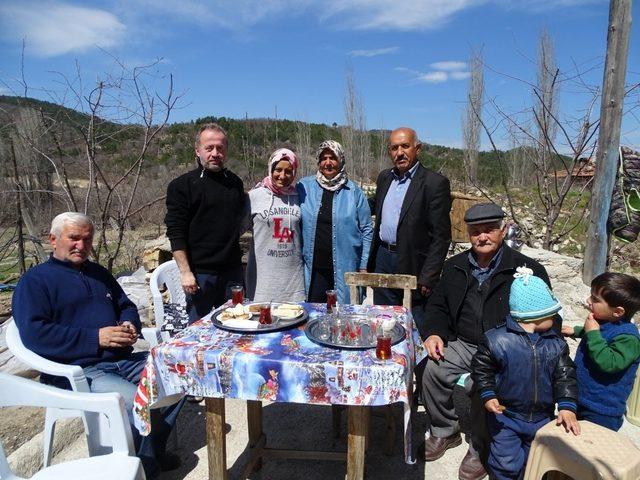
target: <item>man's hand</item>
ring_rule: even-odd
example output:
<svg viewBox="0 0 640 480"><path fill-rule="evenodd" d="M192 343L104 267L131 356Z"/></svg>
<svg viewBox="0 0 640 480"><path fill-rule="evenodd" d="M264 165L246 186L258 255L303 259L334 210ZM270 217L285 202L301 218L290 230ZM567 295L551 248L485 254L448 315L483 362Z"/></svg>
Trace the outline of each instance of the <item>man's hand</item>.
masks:
<svg viewBox="0 0 640 480"><path fill-rule="evenodd" d="M564 326L561 328L561 332L563 336L573 337L574 335L574 328L569 326Z"/></svg>
<svg viewBox="0 0 640 480"><path fill-rule="evenodd" d="M419 289L420 292L423 297L426 297L430 295L432 290L431 288L424 285L418 285Z"/></svg>
<svg viewBox="0 0 640 480"><path fill-rule="evenodd" d="M437 335L431 335L425 340L424 345L428 353L429 358L433 360L440 360L444 358L444 343L442 339Z"/></svg>
<svg viewBox="0 0 640 480"><path fill-rule="evenodd" d="M196 293L199 287L198 286L195 277L191 271L181 273L181 284L183 289L186 294L193 295Z"/></svg>
<svg viewBox="0 0 640 480"><path fill-rule="evenodd" d="M365 268L361 268L357 270L359 271L357 272L363 273L367 273L367 269Z"/></svg>
<svg viewBox="0 0 640 480"><path fill-rule="evenodd" d="M556 421L556 425L563 425L567 434L570 430L575 436L580 435L580 426L576 417L575 413L569 410L560 410Z"/></svg>
<svg viewBox="0 0 640 480"><path fill-rule="evenodd" d="M132 335L138 336L138 333L136 327L129 321L125 321L119 324L119 325L127 327L129 331Z"/></svg>
<svg viewBox="0 0 640 480"><path fill-rule="evenodd" d="M502 414L505 409L505 407L499 404L499 401L495 398L486 401L484 405L486 410L491 413L498 414Z"/></svg>
<svg viewBox="0 0 640 480"><path fill-rule="evenodd" d="M134 333L132 333L129 325L120 325L116 326L99 328L99 346L103 348L121 348L133 345L137 339L137 335L133 326Z"/></svg>

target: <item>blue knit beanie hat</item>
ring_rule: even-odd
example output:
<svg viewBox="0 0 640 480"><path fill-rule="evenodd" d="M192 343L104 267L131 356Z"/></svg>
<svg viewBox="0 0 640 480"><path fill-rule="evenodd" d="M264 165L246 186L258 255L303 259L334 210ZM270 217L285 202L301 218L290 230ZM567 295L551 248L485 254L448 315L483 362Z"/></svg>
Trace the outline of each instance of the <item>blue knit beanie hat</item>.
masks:
<svg viewBox="0 0 640 480"><path fill-rule="evenodd" d="M509 302L511 317L520 322L527 322L539 320L553 315L561 309L561 305L551 291L548 286L541 278L534 276L532 270L524 266L516 268L515 279L511 286Z"/></svg>

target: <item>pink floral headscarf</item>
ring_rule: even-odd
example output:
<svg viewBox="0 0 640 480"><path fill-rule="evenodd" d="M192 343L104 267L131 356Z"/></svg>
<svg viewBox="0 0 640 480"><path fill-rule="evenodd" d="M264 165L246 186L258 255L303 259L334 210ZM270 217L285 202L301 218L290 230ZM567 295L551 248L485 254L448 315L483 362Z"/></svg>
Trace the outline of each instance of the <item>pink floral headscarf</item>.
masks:
<svg viewBox="0 0 640 480"><path fill-rule="evenodd" d="M299 163L298 159L294 152L286 148L282 148L275 151L271 156L268 162L267 169L268 167L267 176L262 181L257 184L255 188L262 186L267 188L277 195L287 195L296 193L295 185L295 179ZM273 184L271 176L276 164L283 160L288 161L293 169L293 175L294 179L290 185L283 189L279 188Z"/></svg>

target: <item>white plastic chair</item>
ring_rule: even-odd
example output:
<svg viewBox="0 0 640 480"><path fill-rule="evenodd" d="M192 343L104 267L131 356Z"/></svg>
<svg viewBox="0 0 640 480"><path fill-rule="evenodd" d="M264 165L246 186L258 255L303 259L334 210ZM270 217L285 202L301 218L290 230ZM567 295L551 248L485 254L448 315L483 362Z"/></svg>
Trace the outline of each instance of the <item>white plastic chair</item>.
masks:
<svg viewBox="0 0 640 480"><path fill-rule="evenodd" d="M47 467L32 476L32 480L80 479L87 478L95 479L142 480L146 478L139 458L135 457L132 438L122 397L116 393L86 393L74 392L40 384L36 382L0 372L0 406L20 406L45 407L49 410L66 410L81 411L107 417L113 446L113 452L107 455L80 459ZM5 480L22 480L11 471L0 441L0 479Z"/></svg>
<svg viewBox="0 0 640 480"><path fill-rule="evenodd" d="M43 449L43 463L45 467L50 465L56 421L63 418L81 417L83 420L89 453L91 457L112 453L111 440L108 435L108 425L105 417L95 413L86 413L80 410L75 410L67 408L61 409L52 406L46 409L43 437L44 444ZM31 367L43 373L67 378L74 392L90 393L89 386L81 366L62 364L48 360L31 351L23 344L16 323L12 318L7 322L6 337L7 346L16 358Z"/></svg>
<svg viewBox="0 0 640 480"><path fill-rule="evenodd" d="M152 295L153 307L155 323L155 327L143 328L141 333L145 340L153 347L159 343L170 339L170 332L160 331L164 323L164 315L163 298L159 288L163 285L166 285L169 295L170 302L186 306L186 297L181 284L180 273L176 262L172 260L159 265L153 272L150 279L150 287Z"/></svg>

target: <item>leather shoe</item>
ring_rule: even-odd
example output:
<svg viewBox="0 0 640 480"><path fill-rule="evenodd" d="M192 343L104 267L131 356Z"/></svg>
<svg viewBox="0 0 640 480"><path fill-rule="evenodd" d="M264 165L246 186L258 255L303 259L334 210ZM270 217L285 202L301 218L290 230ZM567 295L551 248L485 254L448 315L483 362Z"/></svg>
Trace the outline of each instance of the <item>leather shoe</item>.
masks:
<svg viewBox="0 0 640 480"><path fill-rule="evenodd" d="M419 453L423 454L423 457L426 462L434 461L442 457L448 449L458 446L463 442L459 432L447 437L438 437L430 436L420 448Z"/></svg>
<svg viewBox="0 0 640 480"><path fill-rule="evenodd" d="M482 464L479 457L472 454L470 450L468 450L459 467L458 476L459 480L480 480L486 477L487 473Z"/></svg>

